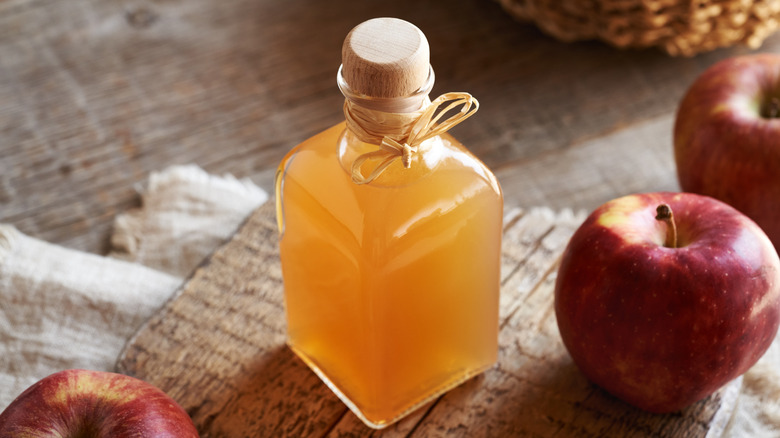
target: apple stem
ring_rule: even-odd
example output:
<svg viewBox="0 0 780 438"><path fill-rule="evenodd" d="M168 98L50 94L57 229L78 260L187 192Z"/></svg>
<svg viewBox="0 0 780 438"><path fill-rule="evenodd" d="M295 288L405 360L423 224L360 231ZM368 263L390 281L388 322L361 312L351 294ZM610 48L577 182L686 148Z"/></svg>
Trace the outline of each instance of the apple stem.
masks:
<svg viewBox="0 0 780 438"><path fill-rule="evenodd" d="M656 210L656 215L655 219L663 221L667 224L667 232L664 246L671 248L677 248L677 231L673 213L671 207L667 204L664 203L659 205Z"/></svg>

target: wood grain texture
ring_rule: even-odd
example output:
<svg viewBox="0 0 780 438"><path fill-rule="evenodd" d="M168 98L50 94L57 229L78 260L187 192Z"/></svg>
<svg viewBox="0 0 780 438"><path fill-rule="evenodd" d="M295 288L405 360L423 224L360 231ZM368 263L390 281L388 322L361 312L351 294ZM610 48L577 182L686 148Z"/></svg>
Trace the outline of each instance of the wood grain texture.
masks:
<svg viewBox="0 0 780 438"><path fill-rule="evenodd" d="M673 58L656 51L621 51L596 42L564 44L546 36L530 25L517 23L493 0L437 1L251 0L3 0L0 9L0 222L13 224L24 233L73 248L105 254L113 217L139 203L135 188L152 172L173 164L196 163L212 174L229 172L269 188L275 167L289 148L342 119L342 99L335 82L342 41L351 28L370 17L395 16L416 24L428 37L437 80L433 96L450 91L468 91L481 101L480 112L452 132L500 176L508 205L592 208L607 200L625 193L677 187L671 160L671 121L679 99L693 79L714 61L749 51L739 46L690 58ZM767 39L761 51L780 51L780 35Z"/></svg>
<svg viewBox="0 0 780 438"><path fill-rule="evenodd" d="M269 202L255 212L233 238L200 267L171 301L132 338L119 359L116 370L147 380L170 394L191 415L202 437L353 437L357 436L420 437L556 436L561 437L718 437L734 406L739 381L682 412L668 415L647 414L620 402L587 381L576 368L559 339L553 308L553 289L559 258L569 238L585 216L565 209L555 214L551 209L513 210L507 214L502 253L502 280L498 363L494 367L447 393L388 429L377 431L365 427L285 345L283 291L273 204Z"/></svg>

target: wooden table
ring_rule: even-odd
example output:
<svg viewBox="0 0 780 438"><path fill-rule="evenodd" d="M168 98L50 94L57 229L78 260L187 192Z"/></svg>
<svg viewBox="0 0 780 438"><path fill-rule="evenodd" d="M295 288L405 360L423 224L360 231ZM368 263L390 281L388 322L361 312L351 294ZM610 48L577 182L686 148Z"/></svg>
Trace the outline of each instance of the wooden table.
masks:
<svg viewBox="0 0 780 438"><path fill-rule="evenodd" d="M259 0L3 0L0 5L0 220L29 235L88 252L106 253L113 217L139 204L137 189L150 172L175 164L196 163L209 172L249 178L268 190L277 164L292 146L342 119L342 97L335 85L341 42L351 27L375 16L397 16L417 24L429 38L437 81L433 95L449 91L469 91L481 101L481 110L452 132L496 173L504 189L507 207L591 210L606 200L636 191L677 190L671 135L677 103L696 76L719 59L750 52L741 46L687 58L673 58L654 50L621 51L597 42L563 44L545 36L533 27L513 21L493 0L436 1ZM780 35L766 40L761 51L780 51Z"/></svg>
<svg viewBox="0 0 780 438"><path fill-rule="evenodd" d="M454 133L496 172L504 188L508 206L590 209L611 198L631 192L677 188L671 149L671 132L676 106L687 87L702 70L720 59L749 51L739 47L688 58L672 58L655 50L620 51L598 42L562 44L528 25L517 23L492 0L433 1L264 0L217 2L209 0L3 0L0 9L0 220L41 239L96 253L107 253L112 218L139 203L136 188L150 173L173 164L196 163L209 172L246 177L269 189L276 164L292 146L342 119L342 97L334 83L343 37L358 22L377 16L395 16L415 22L429 37L437 83L432 94L464 90L479 98L482 107L475 117L454 129ZM763 51L780 50L780 36L765 41Z"/></svg>

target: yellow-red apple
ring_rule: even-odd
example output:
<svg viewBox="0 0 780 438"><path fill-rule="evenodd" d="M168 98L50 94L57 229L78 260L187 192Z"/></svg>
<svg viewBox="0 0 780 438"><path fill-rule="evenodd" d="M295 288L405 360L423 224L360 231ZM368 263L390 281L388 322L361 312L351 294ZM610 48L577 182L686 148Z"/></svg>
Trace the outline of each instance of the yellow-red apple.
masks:
<svg viewBox="0 0 780 438"><path fill-rule="evenodd" d="M780 319L780 260L770 240L752 220L729 205L709 197L686 193L649 193L626 196L609 202L596 209L573 235L564 252L555 285L555 308L560 334L575 363L589 379L624 401L651 412L670 412L679 410L707 396L743 373L759 359L775 337Z"/></svg>
<svg viewBox="0 0 780 438"><path fill-rule="evenodd" d="M729 58L713 65L697 78L688 90L678 107L674 131L674 147L678 178L682 191L708 195L728 203L750 217L765 231L776 247L780 249L780 55L766 53Z"/></svg>
<svg viewBox="0 0 780 438"><path fill-rule="evenodd" d="M23 392L0 414L0 437L127 438L198 438L198 434L190 417L175 401L158 388L144 381L125 375L107 372L73 369L58 372L42 379Z"/></svg>

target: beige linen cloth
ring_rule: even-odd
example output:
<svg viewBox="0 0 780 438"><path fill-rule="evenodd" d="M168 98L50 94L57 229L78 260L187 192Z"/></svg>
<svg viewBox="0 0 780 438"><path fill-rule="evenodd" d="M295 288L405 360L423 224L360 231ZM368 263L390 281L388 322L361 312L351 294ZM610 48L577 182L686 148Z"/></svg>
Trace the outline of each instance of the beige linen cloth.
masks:
<svg viewBox="0 0 780 438"><path fill-rule="evenodd" d="M142 208L117 217L112 238L113 252L107 257L88 254L54 245L26 236L10 226L0 224L0 412L28 386L49 374L66 368L85 368L111 371L122 348L143 322L162 306L193 269L237 229L249 213L268 199L267 194L250 181L208 174L196 166L175 166L151 175L142 194ZM780 437L780 336L768 352L745 376L736 412L725 434L730 437Z"/></svg>

